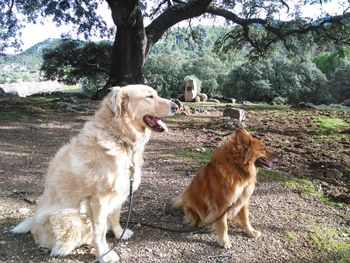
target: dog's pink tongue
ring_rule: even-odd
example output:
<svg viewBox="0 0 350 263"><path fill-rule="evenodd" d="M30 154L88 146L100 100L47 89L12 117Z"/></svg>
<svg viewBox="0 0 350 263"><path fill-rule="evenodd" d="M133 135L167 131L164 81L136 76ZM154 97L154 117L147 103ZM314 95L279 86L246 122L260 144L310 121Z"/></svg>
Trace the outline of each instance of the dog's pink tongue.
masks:
<svg viewBox="0 0 350 263"><path fill-rule="evenodd" d="M168 132L168 129L166 125L161 119L157 119L157 124L163 128L165 132Z"/></svg>

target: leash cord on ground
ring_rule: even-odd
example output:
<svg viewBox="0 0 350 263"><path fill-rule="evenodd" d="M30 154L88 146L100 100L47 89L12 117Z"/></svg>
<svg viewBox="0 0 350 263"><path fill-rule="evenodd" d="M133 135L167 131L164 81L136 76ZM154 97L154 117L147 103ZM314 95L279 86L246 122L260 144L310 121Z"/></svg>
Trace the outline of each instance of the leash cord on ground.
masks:
<svg viewBox="0 0 350 263"><path fill-rule="evenodd" d="M181 229L168 228L160 226L158 226L142 222L140 222L128 221L129 224L133 224L135 225L140 224L147 227L155 229L157 229L169 232L180 233L187 233L196 232L205 228L211 225L217 221L221 218L232 208L234 204L233 204L227 208L221 215L214 220L202 226L193 226L189 228Z"/></svg>
<svg viewBox="0 0 350 263"><path fill-rule="evenodd" d="M111 248L106 252L102 255L97 258L93 263L98 263L100 259L101 259L113 250L119 243L122 239L122 238L125 233L130 222L131 209L132 205L133 193L133 179L131 179L130 182L129 199L128 213L126 223L122 233L119 238L115 241L114 242Z"/></svg>

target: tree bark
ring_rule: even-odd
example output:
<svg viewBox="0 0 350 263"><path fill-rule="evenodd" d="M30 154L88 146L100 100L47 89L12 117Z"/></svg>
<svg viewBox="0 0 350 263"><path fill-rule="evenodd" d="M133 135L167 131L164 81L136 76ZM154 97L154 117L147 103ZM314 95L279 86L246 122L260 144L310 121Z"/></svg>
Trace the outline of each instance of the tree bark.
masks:
<svg viewBox="0 0 350 263"><path fill-rule="evenodd" d="M95 95L95 99L101 99L109 92L109 88L113 86L123 86L129 84L140 84L144 83L143 68L145 58L146 44L146 35L143 23L143 18L138 1L132 0L107 0L112 12L112 17L117 29L113 46L111 67L108 81L103 89L98 91Z"/></svg>

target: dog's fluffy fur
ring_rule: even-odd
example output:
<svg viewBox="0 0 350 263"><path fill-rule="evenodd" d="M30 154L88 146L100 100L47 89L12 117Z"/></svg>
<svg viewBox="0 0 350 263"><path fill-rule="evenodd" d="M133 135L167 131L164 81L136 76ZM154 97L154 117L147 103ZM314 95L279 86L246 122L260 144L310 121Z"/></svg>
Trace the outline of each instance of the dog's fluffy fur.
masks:
<svg viewBox="0 0 350 263"><path fill-rule="evenodd" d="M140 182L144 148L150 137L151 130L162 131L166 130L165 124L160 121L159 117L171 115L176 111L176 105L168 100L158 97L154 89L144 85L130 85L122 88L115 86L102 102L100 107L91 121L87 122L81 132L66 145L61 148L51 162L48 169L44 192L41 197L35 214L12 229L12 233L22 233L31 231L36 243L41 247L50 248L52 256L64 256L69 254L77 247L83 244L90 244L95 246L96 257L100 257L109 250L106 240L106 233L108 225L118 239L123 231L120 225L119 220L121 207L129 194L129 168L134 160L135 166L133 192L139 187ZM119 258L116 252L112 251L100 258L100 262L117 262ZM134 233L127 228L123 238L129 238Z"/></svg>
<svg viewBox="0 0 350 263"><path fill-rule="evenodd" d="M201 168L185 192L179 196L174 200L173 207L183 209L186 218L191 224L201 226L208 224L216 220L213 224L213 227L218 239L218 244L226 249L231 247L228 235L227 217L235 219L240 223L247 234L252 237L257 238L262 234L253 228L249 221L248 201L255 188L256 176L258 170L257 166L269 166L272 164L264 158L271 158L273 154L267 149L262 141L252 137L245 129L237 129L223 144L214 151L210 161L206 166ZM227 213L224 212L231 207Z"/></svg>

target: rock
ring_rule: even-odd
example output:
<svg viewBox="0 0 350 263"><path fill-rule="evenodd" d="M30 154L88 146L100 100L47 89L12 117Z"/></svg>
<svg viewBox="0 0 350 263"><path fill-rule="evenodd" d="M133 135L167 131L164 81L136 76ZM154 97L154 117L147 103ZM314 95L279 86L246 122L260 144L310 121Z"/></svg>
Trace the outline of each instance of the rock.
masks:
<svg viewBox="0 0 350 263"><path fill-rule="evenodd" d="M7 242L2 240L0 241L0 245L6 245Z"/></svg>
<svg viewBox="0 0 350 263"><path fill-rule="evenodd" d="M316 106L314 104L307 102L300 102L300 103L296 105L293 105L289 108L298 109L316 109Z"/></svg>
<svg viewBox="0 0 350 263"><path fill-rule="evenodd" d="M217 99L215 99L211 98L206 101L208 102L219 103L221 102Z"/></svg>
<svg viewBox="0 0 350 263"><path fill-rule="evenodd" d="M208 95L204 93L198 93L197 97L199 97L201 102L206 102L208 99Z"/></svg>
<svg viewBox="0 0 350 263"><path fill-rule="evenodd" d="M283 105L287 103L288 99L284 97L278 96L279 97L275 97L272 101L272 105Z"/></svg>
<svg viewBox="0 0 350 263"><path fill-rule="evenodd" d="M18 93L15 91L5 92L5 91L1 86L0 89L0 97L9 96L18 96Z"/></svg>
<svg viewBox="0 0 350 263"><path fill-rule="evenodd" d="M350 107L350 99L347 99L341 104L347 107Z"/></svg>
<svg viewBox="0 0 350 263"><path fill-rule="evenodd" d="M184 94L180 94L177 98L177 100L184 101L185 101L185 99Z"/></svg>
<svg viewBox="0 0 350 263"><path fill-rule="evenodd" d="M343 173L338 170L334 168L329 168L327 169L326 170L326 174L327 178L339 179L343 177Z"/></svg>
<svg viewBox="0 0 350 263"><path fill-rule="evenodd" d="M227 118L229 119L224 119L224 123L221 126L222 129L226 129L232 131L236 130L238 128L244 128L245 126L245 124L236 119L235 119Z"/></svg>
<svg viewBox="0 0 350 263"><path fill-rule="evenodd" d="M235 104L236 103L236 99L234 98L226 98L224 99L228 102L226 103L231 103Z"/></svg>
<svg viewBox="0 0 350 263"><path fill-rule="evenodd" d="M30 209L28 208L20 208L18 211L18 213L22 214L26 214L30 212Z"/></svg>
<svg viewBox="0 0 350 263"><path fill-rule="evenodd" d="M246 113L245 111L241 109L231 108L226 108L223 112L223 117L231 117L229 118L240 120L238 121L242 122L244 121L246 117Z"/></svg>
<svg viewBox="0 0 350 263"><path fill-rule="evenodd" d="M171 101L175 103L178 107L179 111L182 107L183 109L184 104L178 99L171 99Z"/></svg>

